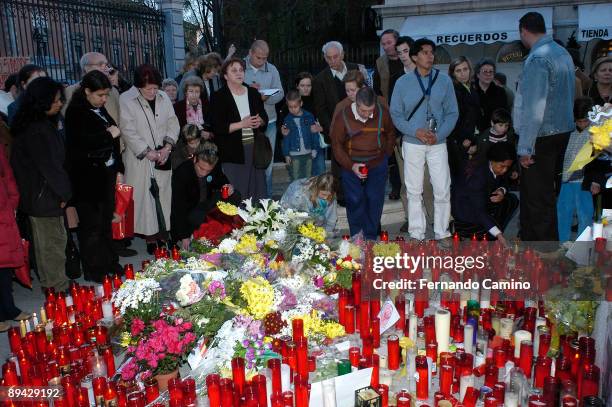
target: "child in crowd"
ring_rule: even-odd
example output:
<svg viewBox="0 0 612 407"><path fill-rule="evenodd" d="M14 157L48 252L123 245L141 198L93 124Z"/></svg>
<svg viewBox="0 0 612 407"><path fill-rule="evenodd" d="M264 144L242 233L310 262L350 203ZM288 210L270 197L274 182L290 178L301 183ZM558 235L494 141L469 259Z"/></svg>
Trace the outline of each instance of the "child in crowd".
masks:
<svg viewBox="0 0 612 407"><path fill-rule="evenodd" d="M194 124L185 124L182 129L174 151L171 156L172 169L174 170L184 162L192 158L194 153L202 141L201 132L200 128Z"/></svg>
<svg viewBox="0 0 612 407"><path fill-rule="evenodd" d="M592 99L588 97L578 97L574 103L574 115L576 130L571 133L564 157L561 188L557 203L557 214L559 241L566 242L570 240L571 229L574 212L576 212L578 220L577 237L592 223L594 210L592 196L601 192L601 185L594 180L598 178L591 169L592 163L577 171L567 172L583 145L589 141L590 135L588 129L590 124L588 113L593 107Z"/></svg>
<svg viewBox="0 0 612 407"><path fill-rule="evenodd" d="M489 149L494 143L503 142L507 142L517 148L517 138L511 126L511 115L506 109L500 108L493 111L491 118L491 127L480 133L477 137L477 143L469 148L468 152L472 157L472 159L482 162L487 161L487 153ZM519 176L517 163L515 162L509 172L509 182L511 185L517 181Z"/></svg>
<svg viewBox="0 0 612 407"><path fill-rule="evenodd" d="M317 150L319 138L316 129L316 122L314 116L310 112L303 110L301 97L298 91L294 90L289 90L286 96L286 101L289 113L285 118L281 128L281 132L283 136L282 149L289 172L292 181L297 179L310 177L311 173L313 160L317 155Z"/></svg>

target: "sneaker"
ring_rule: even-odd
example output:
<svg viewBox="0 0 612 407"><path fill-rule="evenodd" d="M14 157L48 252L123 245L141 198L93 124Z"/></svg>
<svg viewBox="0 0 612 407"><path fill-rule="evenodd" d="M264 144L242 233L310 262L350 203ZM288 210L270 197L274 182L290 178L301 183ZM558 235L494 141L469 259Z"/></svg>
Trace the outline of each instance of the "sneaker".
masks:
<svg viewBox="0 0 612 407"><path fill-rule="evenodd" d="M16 321L26 320L30 319L32 316L32 314L26 313L22 311L14 318L12 319Z"/></svg>
<svg viewBox="0 0 612 407"><path fill-rule="evenodd" d="M4 321L0 321L0 332L5 332L9 330L11 326L8 322Z"/></svg>
<svg viewBox="0 0 612 407"><path fill-rule="evenodd" d="M408 222L406 222L408 221L404 222L400 229L400 232L405 233L409 232L408 231Z"/></svg>

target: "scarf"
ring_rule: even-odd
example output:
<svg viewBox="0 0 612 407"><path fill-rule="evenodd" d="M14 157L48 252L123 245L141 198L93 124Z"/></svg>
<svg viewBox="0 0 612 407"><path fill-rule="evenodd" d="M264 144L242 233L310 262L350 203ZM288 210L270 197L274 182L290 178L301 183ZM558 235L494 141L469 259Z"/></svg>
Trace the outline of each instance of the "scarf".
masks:
<svg viewBox="0 0 612 407"><path fill-rule="evenodd" d="M192 124L196 125L201 128L204 123L203 115L202 110L202 103L200 102L195 108L187 102L186 105L186 119L188 124Z"/></svg>

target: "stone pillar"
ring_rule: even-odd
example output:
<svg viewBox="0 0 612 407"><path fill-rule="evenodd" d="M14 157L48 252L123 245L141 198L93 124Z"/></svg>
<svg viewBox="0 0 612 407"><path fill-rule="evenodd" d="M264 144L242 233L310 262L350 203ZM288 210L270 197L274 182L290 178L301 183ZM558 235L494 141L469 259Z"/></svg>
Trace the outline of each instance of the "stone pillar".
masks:
<svg viewBox="0 0 612 407"><path fill-rule="evenodd" d="M183 65L185 57L183 18L183 0L161 0L161 10L165 17L164 44L165 66L166 70L165 77L175 78Z"/></svg>

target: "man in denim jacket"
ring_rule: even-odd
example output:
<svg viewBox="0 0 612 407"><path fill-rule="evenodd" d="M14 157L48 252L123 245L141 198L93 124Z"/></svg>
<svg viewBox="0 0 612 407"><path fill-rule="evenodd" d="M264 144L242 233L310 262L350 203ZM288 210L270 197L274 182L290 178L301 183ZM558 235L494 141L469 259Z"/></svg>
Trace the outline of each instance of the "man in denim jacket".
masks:
<svg viewBox="0 0 612 407"><path fill-rule="evenodd" d="M540 13L529 12L520 19L519 26L521 40L526 47L530 49L530 53L524 64L514 105L514 118L516 131L519 136L518 153L522 170L521 181L520 234L523 241L558 241L556 201L559 189L564 154L570 133L573 128L573 106L575 82L573 61L566 50L547 35L544 19Z"/></svg>

